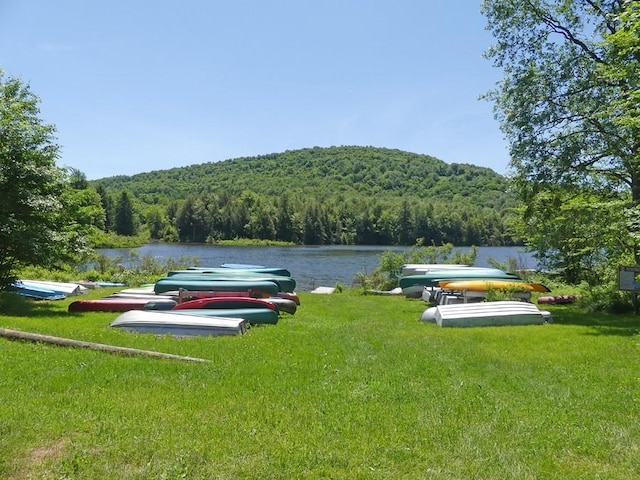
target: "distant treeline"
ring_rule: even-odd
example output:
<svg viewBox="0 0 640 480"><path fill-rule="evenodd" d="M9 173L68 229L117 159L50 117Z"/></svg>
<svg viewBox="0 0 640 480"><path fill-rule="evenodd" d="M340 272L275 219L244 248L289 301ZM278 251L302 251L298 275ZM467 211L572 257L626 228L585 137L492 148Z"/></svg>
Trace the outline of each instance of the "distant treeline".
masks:
<svg viewBox="0 0 640 480"><path fill-rule="evenodd" d="M251 239L312 245L335 244L401 245L452 243L458 245L512 245L514 241L507 232L505 220L515 202L505 179L491 170L470 165L448 164L428 156L370 147L333 147L326 149L317 148L166 170L127 177L113 177L94 182L105 212L104 230L131 236L144 228L152 239L187 242L214 242L222 240Z"/></svg>

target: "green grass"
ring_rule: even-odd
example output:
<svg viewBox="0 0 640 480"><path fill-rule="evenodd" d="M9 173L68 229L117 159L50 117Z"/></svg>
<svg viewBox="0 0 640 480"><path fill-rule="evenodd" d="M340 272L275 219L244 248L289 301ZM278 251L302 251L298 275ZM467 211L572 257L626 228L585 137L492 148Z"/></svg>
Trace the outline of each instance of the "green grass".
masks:
<svg viewBox="0 0 640 480"><path fill-rule="evenodd" d="M572 305L551 307L556 322L550 325L454 329L418 322L424 302L394 297L362 296L350 291L332 295L300 294L302 304L294 316L284 316L277 326L252 327L245 336L183 339L137 335L107 328L117 314L101 313L67 314L68 301L17 305L3 302L0 326L83 340L205 358L211 362L204 364L114 355L109 353L0 339L0 478L146 479L151 478L235 479L239 478L460 479L637 479L640 475L640 336L640 320L633 316L586 315Z"/></svg>

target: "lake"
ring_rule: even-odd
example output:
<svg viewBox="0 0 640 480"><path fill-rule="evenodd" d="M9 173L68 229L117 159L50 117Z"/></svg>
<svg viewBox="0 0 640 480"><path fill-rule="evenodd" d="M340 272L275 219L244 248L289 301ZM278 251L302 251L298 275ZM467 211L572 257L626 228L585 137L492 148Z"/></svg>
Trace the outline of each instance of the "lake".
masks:
<svg viewBox="0 0 640 480"><path fill-rule="evenodd" d="M287 268L295 279L298 291L309 291L319 286L335 286L338 282L350 287L358 272L370 272L379 265L380 254L388 250L399 252L405 251L409 247L369 246L262 246L226 246L195 244L177 244L155 243L132 249L100 249L98 252L111 257L122 256L125 263L131 250L141 257L149 256L162 261L184 257L196 257L200 266L214 267L226 263L238 263ZM525 268L536 268L536 263L531 253L526 253L522 247L479 247L475 266L489 266L488 260L492 258L499 262L503 262L510 258L518 260L519 265ZM470 247L456 247L455 250L468 251Z"/></svg>

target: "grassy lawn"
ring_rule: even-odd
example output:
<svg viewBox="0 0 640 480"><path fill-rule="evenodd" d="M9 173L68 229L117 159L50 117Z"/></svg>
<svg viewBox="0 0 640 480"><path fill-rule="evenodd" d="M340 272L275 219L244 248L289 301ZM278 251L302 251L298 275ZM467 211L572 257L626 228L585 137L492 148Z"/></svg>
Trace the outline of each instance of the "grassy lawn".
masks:
<svg viewBox="0 0 640 480"><path fill-rule="evenodd" d="M549 306L556 322L548 325L454 329L418 322L425 303L398 297L361 296L351 291L332 295L300 294L302 304L294 316L283 316L277 326L252 327L245 336L180 339L133 334L107 328L117 313L66 313L70 300L14 306L3 302L0 327L208 359L209 363L187 363L0 339L0 478L234 479L241 478L272 479L316 478L407 479L640 479L640 316L586 315L573 306Z"/></svg>

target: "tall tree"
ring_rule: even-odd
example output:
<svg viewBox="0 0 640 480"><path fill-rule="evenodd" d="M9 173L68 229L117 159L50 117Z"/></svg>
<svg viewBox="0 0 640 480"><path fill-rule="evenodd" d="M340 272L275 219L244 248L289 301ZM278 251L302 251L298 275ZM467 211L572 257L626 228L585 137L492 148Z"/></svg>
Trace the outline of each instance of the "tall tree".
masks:
<svg viewBox="0 0 640 480"><path fill-rule="evenodd" d="M539 228L556 224L567 211L546 209L539 199L543 195L550 203L571 201L574 211L579 201L625 202L623 207L611 217L611 209L606 208L607 216L594 215L580 229L592 229L594 221L617 226L618 234L595 237L590 249L561 253L578 232L572 229L550 228L543 242L539 231L524 231L527 243L547 258L556 258L574 274L592 259L591 251L620 253L621 240L626 246L622 255L632 254L639 263L640 222L627 220L639 217L640 203L640 130L637 123L619 121L619 117L628 118L634 114L637 104L619 102L634 97L639 88L638 77L624 74L615 79L611 72L637 71L638 54L621 55L608 40L612 35L618 37L630 8L636 10L638 1L612 0L484 0L482 8L497 42L486 54L504 73L504 78L487 97L495 103L495 111L510 145L515 184L525 201L524 222L545 215L551 216L546 223L534 222ZM579 236L588 237L584 231Z"/></svg>
<svg viewBox="0 0 640 480"><path fill-rule="evenodd" d="M106 190L104 186L99 185L96 189L97 192L100 197L101 204L105 214L105 231L109 232L115 230L115 205L112 197L110 193Z"/></svg>
<svg viewBox="0 0 640 480"><path fill-rule="evenodd" d="M137 235L137 224L132 200L128 192L122 191L116 206L115 215L115 232L120 235L129 236Z"/></svg>
<svg viewBox="0 0 640 480"><path fill-rule="evenodd" d="M15 278L18 269L27 265L37 265L52 267L62 262L73 260L84 246L82 235L73 228L74 221L68 213L64 196L69 187L64 170L56 166L56 160L59 154L59 147L55 142L55 127L43 123L39 116L39 98L31 92L29 86L18 79L6 77L0 69L0 289L6 288Z"/></svg>
<svg viewBox="0 0 640 480"><path fill-rule="evenodd" d="M403 198L399 213L398 224L398 234L397 243L401 245L412 245L415 241L415 223L412 207L407 199Z"/></svg>
<svg viewBox="0 0 640 480"><path fill-rule="evenodd" d="M89 239L99 231L105 231L105 213L99 193L89 185L84 174L76 169L67 169L67 175L68 187L62 196L66 206L67 214L76 225L77 230L82 232L85 237Z"/></svg>
<svg viewBox="0 0 640 480"><path fill-rule="evenodd" d="M145 226L149 233L150 239L163 239L165 233L170 225L170 223L166 215L164 208L158 205L153 205L148 207L145 214Z"/></svg>
<svg viewBox="0 0 640 480"><path fill-rule="evenodd" d="M198 241L198 236L199 220L195 217L196 205L195 207L196 199L194 196L189 196L185 201L181 207L180 207L176 216L176 227L180 241L190 242L194 242Z"/></svg>

